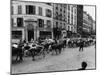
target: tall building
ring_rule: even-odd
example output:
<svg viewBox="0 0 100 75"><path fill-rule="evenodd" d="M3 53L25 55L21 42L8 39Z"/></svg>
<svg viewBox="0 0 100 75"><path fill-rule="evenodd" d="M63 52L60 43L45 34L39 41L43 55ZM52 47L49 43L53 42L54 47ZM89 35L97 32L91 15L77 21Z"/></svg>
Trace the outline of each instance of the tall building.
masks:
<svg viewBox="0 0 100 75"><path fill-rule="evenodd" d="M67 16L67 36L70 37L75 37L75 34L74 36L72 35L77 33L77 5L73 5L67 4L67 14L66 12Z"/></svg>
<svg viewBox="0 0 100 75"><path fill-rule="evenodd" d="M96 23L97 22L93 21L92 31L95 36L96 34Z"/></svg>
<svg viewBox="0 0 100 75"><path fill-rule="evenodd" d="M53 26L54 28L58 28L58 32L56 34L54 31L54 36L55 38L58 33L58 38L60 38L61 34L61 30L64 29L66 29L66 14L67 16L66 11L66 5L64 4L60 4L56 3L56 5L54 2L53 7Z"/></svg>
<svg viewBox="0 0 100 75"><path fill-rule="evenodd" d="M83 28L83 5L77 5L77 33L80 35L84 35L82 34Z"/></svg>
<svg viewBox="0 0 100 75"><path fill-rule="evenodd" d="M93 24L91 34L92 38L96 38L96 21L93 21Z"/></svg>
<svg viewBox="0 0 100 75"><path fill-rule="evenodd" d="M52 12L53 10L52 5L44 3L35 2L17 1L12 1L11 4L12 2L11 9L11 18L12 34L12 40L16 39L17 40L22 39L28 41L32 40L30 39L38 40L36 39L40 37L44 38L49 37L53 38L53 32L52 34L53 30L52 32L53 26L52 18L53 16L53 12Z"/></svg>
<svg viewBox="0 0 100 75"><path fill-rule="evenodd" d="M65 33L67 34L67 37L73 36L70 34L75 33L77 33L77 6L75 5L64 4L60 4L56 3L57 4L53 4L53 24L54 28L57 28L62 31L61 32L64 30L69 32ZM59 34L60 36L62 35L60 34Z"/></svg>
<svg viewBox="0 0 100 75"><path fill-rule="evenodd" d="M85 36L89 37L87 36L91 35L93 27L93 22L94 22L92 18L88 13L84 11L83 14L83 33L84 35L83 36L87 37Z"/></svg>

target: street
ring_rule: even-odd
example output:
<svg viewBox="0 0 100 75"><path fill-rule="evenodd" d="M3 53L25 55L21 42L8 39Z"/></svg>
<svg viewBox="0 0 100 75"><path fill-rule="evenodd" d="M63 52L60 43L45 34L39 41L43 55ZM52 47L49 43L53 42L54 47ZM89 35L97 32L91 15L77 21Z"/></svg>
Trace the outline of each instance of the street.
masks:
<svg viewBox="0 0 100 75"><path fill-rule="evenodd" d="M83 50L83 52L79 52L79 48L68 48L68 47L64 49L66 50L62 51L62 53L58 55L55 55L47 54L45 58L39 59L41 57L37 57L38 59L34 61L32 61L32 57L24 57L24 61L21 63L16 64L12 64L12 72L13 74L18 73L23 73L38 72L43 72L54 71L58 71L67 70L65 71L70 70L76 70L80 68L81 68L81 64L83 61L87 62L87 68L85 69L95 69L95 62L96 64L95 57L95 46L93 45L94 46L85 47Z"/></svg>

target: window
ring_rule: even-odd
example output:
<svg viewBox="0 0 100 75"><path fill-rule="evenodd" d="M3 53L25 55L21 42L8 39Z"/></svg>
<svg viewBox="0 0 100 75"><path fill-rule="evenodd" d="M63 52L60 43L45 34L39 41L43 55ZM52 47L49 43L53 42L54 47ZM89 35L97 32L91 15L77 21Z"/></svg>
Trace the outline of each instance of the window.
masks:
<svg viewBox="0 0 100 75"><path fill-rule="evenodd" d="M71 16L71 22L73 25L73 13Z"/></svg>
<svg viewBox="0 0 100 75"><path fill-rule="evenodd" d="M12 17L11 21L11 25L13 28L14 23L14 19Z"/></svg>
<svg viewBox="0 0 100 75"><path fill-rule="evenodd" d="M62 8L60 10L62 13Z"/></svg>
<svg viewBox="0 0 100 75"><path fill-rule="evenodd" d="M58 7L56 5L56 10L58 10Z"/></svg>
<svg viewBox="0 0 100 75"><path fill-rule="evenodd" d="M39 27L44 27L44 20L42 19L38 19L38 23Z"/></svg>
<svg viewBox="0 0 100 75"><path fill-rule="evenodd" d="M58 16L59 20L62 20L63 16L62 18L62 14L59 14L59 18Z"/></svg>
<svg viewBox="0 0 100 75"><path fill-rule="evenodd" d="M34 15L35 13L35 6L30 5L26 5L26 14Z"/></svg>
<svg viewBox="0 0 100 75"><path fill-rule="evenodd" d="M60 23L60 26L62 26L62 23Z"/></svg>
<svg viewBox="0 0 100 75"><path fill-rule="evenodd" d="M66 26L65 22L63 28L66 28L65 24Z"/></svg>
<svg viewBox="0 0 100 75"><path fill-rule="evenodd" d="M12 39L21 39L22 37L22 31L12 31Z"/></svg>
<svg viewBox="0 0 100 75"><path fill-rule="evenodd" d="M18 7L18 14L22 14L22 6L20 4Z"/></svg>
<svg viewBox="0 0 100 75"><path fill-rule="evenodd" d="M68 24L70 24L70 15L68 15Z"/></svg>
<svg viewBox="0 0 100 75"><path fill-rule="evenodd" d="M71 27L71 31L73 32L73 27Z"/></svg>
<svg viewBox="0 0 100 75"><path fill-rule="evenodd" d="M64 9L66 9L66 5L65 4Z"/></svg>
<svg viewBox="0 0 100 75"><path fill-rule="evenodd" d="M70 31L70 26L68 26L68 31Z"/></svg>
<svg viewBox="0 0 100 75"><path fill-rule="evenodd" d="M74 24L77 25L77 21L75 17L75 19Z"/></svg>
<svg viewBox="0 0 100 75"><path fill-rule="evenodd" d="M50 37L51 38L52 33L49 31L40 31L40 34L39 32L41 39L46 39L46 37Z"/></svg>
<svg viewBox="0 0 100 75"><path fill-rule="evenodd" d="M77 9L74 9L74 13L76 14L77 13Z"/></svg>
<svg viewBox="0 0 100 75"><path fill-rule="evenodd" d="M60 28L62 28L62 23L60 23Z"/></svg>
<svg viewBox="0 0 100 75"><path fill-rule="evenodd" d="M64 14L64 18L63 21L66 21L66 16Z"/></svg>
<svg viewBox="0 0 100 75"><path fill-rule="evenodd" d="M68 24L70 24L70 19L68 17Z"/></svg>
<svg viewBox="0 0 100 75"><path fill-rule="evenodd" d="M51 21L49 20L47 20L47 27L50 28L51 26Z"/></svg>
<svg viewBox="0 0 100 75"><path fill-rule="evenodd" d="M23 27L23 18L17 18L17 26L19 27Z"/></svg>
<svg viewBox="0 0 100 75"><path fill-rule="evenodd" d="M39 7L39 15L43 16L42 15L42 9L43 8Z"/></svg>
<svg viewBox="0 0 100 75"><path fill-rule="evenodd" d="M15 7L11 6L11 13L13 16L14 12L14 8Z"/></svg>
<svg viewBox="0 0 100 75"><path fill-rule="evenodd" d="M65 13L65 9L63 12Z"/></svg>
<svg viewBox="0 0 100 75"><path fill-rule="evenodd" d="M56 12L55 15L55 19L59 20L58 19L58 12Z"/></svg>
<svg viewBox="0 0 100 75"><path fill-rule="evenodd" d="M70 5L68 5L68 9L70 12Z"/></svg>
<svg viewBox="0 0 100 75"><path fill-rule="evenodd" d="M56 27L58 27L58 22L56 22Z"/></svg>
<svg viewBox="0 0 100 75"><path fill-rule="evenodd" d="M72 6L71 11L73 14L73 8Z"/></svg>
<svg viewBox="0 0 100 75"><path fill-rule="evenodd" d="M50 9L46 9L46 17L52 17L52 13Z"/></svg>

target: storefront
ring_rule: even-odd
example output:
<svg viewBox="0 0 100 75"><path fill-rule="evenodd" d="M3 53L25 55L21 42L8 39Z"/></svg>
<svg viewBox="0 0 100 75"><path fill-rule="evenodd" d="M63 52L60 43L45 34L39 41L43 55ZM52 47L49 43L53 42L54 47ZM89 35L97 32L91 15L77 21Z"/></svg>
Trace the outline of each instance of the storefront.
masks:
<svg viewBox="0 0 100 75"><path fill-rule="evenodd" d="M40 38L44 39L48 38L52 38L52 32L50 31L40 31Z"/></svg>
<svg viewBox="0 0 100 75"><path fill-rule="evenodd" d="M53 35L55 39L59 39L62 38L62 32L60 28L56 27L57 28L53 28Z"/></svg>
<svg viewBox="0 0 100 75"><path fill-rule="evenodd" d="M22 31L12 31L12 39L22 39Z"/></svg>
<svg viewBox="0 0 100 75"><path fill-rule="evenodd" d="M13 28L11 33L12 35L11 34L12 42L13 43L17 43L21 40L24 40L24 36L25 38L24 33L24 29L22 28Z"/></svg>
<svg viewBox="0 0 100 75"><path fill-rule="evenodd" d="M87 38L91 36L91 33L84 31L82 33L82 37L85 38Z"/></svg>
<svg viewBox="0 0 100 75"><path fill-rule="evenodd" d="M67 31L67 38L71 38L72 36L72 31Z"/></svg>

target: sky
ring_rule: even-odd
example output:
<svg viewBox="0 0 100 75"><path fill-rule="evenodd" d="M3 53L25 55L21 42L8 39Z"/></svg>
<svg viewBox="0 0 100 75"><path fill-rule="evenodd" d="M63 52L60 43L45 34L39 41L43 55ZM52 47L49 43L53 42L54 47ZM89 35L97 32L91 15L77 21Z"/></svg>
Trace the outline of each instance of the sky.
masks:
<svg viewBox="0 0 100 75"><path fill-rule="evenodd" d="M91 15L94 21L95 19L95 6L84 6L83 10L87 12L89 15L90 13L90 17Z"/></svg>

